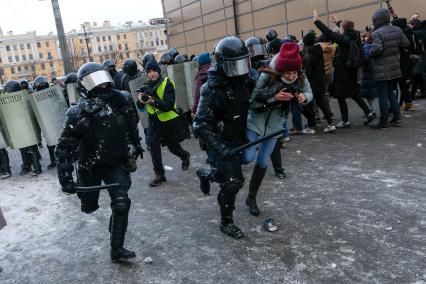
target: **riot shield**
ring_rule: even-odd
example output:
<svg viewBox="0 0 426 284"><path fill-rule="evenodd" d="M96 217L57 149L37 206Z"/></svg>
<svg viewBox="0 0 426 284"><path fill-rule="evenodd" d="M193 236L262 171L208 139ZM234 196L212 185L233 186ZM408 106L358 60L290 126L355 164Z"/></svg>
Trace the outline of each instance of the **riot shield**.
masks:
<svg viewBox="0 0 426 284"><path fill-rule="evenodd" d="M1 119L9 146L13 149L19 149L35 145L41 142L40 129L36 120L29 101L30 99L27 90L0 95L0 119Z"/></svg>
<svg viewBox="0 0 426 284"><path fill-rule="evenodd" d="M142 75L130 81L129 82L129 86L138 114L139 118L144 129L148 127L148 114L146 106L142 109L138 108L136 102L137 104L138 96L138 91L148 80L146 73L142 73Z"/></svg>
<svg viewBox="0 0 426 284"><path fill-rule="evenodd" d="M197 64L194 62L185 62L184 65L186 85L187 87L187 98L190 109L191 108L194 102L194 100L195 78L197 73Z"/></svg>
<svg viewBox="0 0 426 284"><path fill-rule="evenodd" d="M7 141L5 132L0 119L0 149L6 148L8 146L8 142Z"/></svg>
<svg viewBox="0 0 426 284"><path fill-rule="evenodd" d="M163 77L167 77L165 76L169 77L169 75L168 70L169 72L168 66L172 66L170 65L160 65L161 72Z"/></svg>
<svg viewBox="0 0 426 284"><path fill-rule="evenodd" d="M175 85L175 90L176 106L178 110L183 112L184 113L188 111L189 111L190 107L187 92L188 94L188 89L185 71L185 63L180 63L182 64L175 64L170 66L172 70L173 76L172 80L174 81ZM169 74L171 73L170 71Z"/></svg>
<svg viewBox="0 0 426 284"><path fill-rule="evenodd" d="M49 88L32 94L30 97L30 102L45 139L48 146L53 146L57 144L61 134L66 116L66 112L68 108L61 89L60 86L53 86Z"/></svg>
<svg viewBox="0 0 426 284"><path fill-rule="evenodd" d="M78 83L71 83L66 85L67 89L68 97L70 105L74 104L78 104L77 103L80 97L79 93L77 89L77 87Z"/></svg>

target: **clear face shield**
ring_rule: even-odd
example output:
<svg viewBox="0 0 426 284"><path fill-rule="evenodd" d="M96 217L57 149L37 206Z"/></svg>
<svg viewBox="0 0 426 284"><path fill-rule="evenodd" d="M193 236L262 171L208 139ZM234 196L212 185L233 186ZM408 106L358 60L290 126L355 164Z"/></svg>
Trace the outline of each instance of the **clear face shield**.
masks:
<svg viewBox="0 0 426 284"><path fill-rule="evenodd" d="M225 60L223 63L223 69L226 77L235 77L247 74L249 73L251 68L250 63L249 56L242 58L234 60Z"/></svg>
<svg viewBox="0 0 426 284"><path fill-rule="evenodd" d="M94 72L82 78L81 84L82 84L87 91L90 91L96 87L105 83L112 83L114 82L111 76L108 71L104 70L101 70Z"/></svg>
<svg viewBox="0 0 426 284"><path fill-rule="evenodd" d="M264 44L257 44L249 47L250 57L263 56L265 56L267 54L266 47Z"/></svg>

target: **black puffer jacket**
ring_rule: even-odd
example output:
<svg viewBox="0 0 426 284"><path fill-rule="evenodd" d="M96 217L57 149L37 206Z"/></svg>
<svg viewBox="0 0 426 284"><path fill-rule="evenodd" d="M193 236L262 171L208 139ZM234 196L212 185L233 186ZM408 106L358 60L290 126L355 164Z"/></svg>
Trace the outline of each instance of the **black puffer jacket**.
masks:
<svg viewBox="0 0 426 284"><path fill-rule="evenodd" d="M334 69L332 86L331 91L331 95L337 98L346 98L355 96L359 94L360 88L357 78L357 70L348 68L345 65L348 56L350 44L352 40L356 40L360 41L359 33L354 30L347 31L343 34L336 33L331 30L323 23L319 19L314 23L320 31L330 40L338 45L333 63Z"/></svg>
<svg viewBox="0 0 426 284"><path fill-rule="evenodd" d="M324 78L325 72L323 51L321 45L314 45L312 46L305 46L305 50L303 60L303 66L304 72L309 82L314 95L319 94L325 94L325 87Z"/></svg>
<svg viewBox="0 0 426 284"><path fill-rule="evenodd" d="M390 25L390 15L388 10L384 9L380 9L373 14L373 22L375 29L373 33L373 46L370 51L370 56L372 59L372 64L374 75L374 81L388 81L402 77L400 66L400 48L409 49L409 42L408 40L400 28L395 26Z"/></svg>

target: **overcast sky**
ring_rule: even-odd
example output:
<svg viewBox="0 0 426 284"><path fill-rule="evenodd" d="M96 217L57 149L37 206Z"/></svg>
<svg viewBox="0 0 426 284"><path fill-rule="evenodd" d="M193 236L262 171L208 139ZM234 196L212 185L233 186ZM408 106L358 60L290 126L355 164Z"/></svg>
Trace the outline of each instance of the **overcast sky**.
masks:
<svg viewBox="0 0 426 284"><path fill-rule="evenodd" d="M113 1L109 0L59 0L63 23L65 32L75 29L80 29L81 23L89 21L101 23L105 20L109 20L115 25L129 21L137 22L139 20L147 21L151 18L162 17L162 9L161 0L117 0ZM51 2L50 0L0 0L1 13L0 18L0 25L5 35L8 31L12 30L14 34L25 33L29 31L37 30L37 34L46 34L52 30L56 35L56 29Z"/></svg>

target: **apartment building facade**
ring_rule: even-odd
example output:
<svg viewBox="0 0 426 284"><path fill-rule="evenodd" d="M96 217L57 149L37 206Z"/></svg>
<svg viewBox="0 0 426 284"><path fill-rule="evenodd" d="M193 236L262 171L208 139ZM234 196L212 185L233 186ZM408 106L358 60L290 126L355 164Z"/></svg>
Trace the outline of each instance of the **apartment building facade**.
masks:
<svg viewBox="0 0 426 284"><path fill-rule="evenodd" d="M121 26L111 26L110 21L105 21L101 26L96 23L84 23L81 30L73 30L66 34L67 41L73 65L76 71L83 63L91 61L102 62L107 59L111 59L115 61L119 69L123 61L128 58L138 60L146 52L152 52L158 56L168 48L164 25L149 25L141 22L137 23L129 22ZM10 34L4 35L0 34L0 84L12 79L27 79L31 81L40 74L49 78L64 76L64 71L59 42L56 35L52 33L45 35L37 35L33 31L26 34L16 35Z"/></svg>
<svg viewBox="0 0 426 284"><path fill-rule="evenodd" d="M244 0L162 0L164 16L168 19L167 32L170 47L177 48L181 53L194 54L204 51L212 51L216 42L227 35L237 35L244 39L253 36L264 37L268 29L274 28L282 38L288 34L294 35L298 38L302 38L302 32L315 28L311 21L314 8L318 10L324 22L329 23L330 15L334 14L343 19L350 19L354 21L358 29L363 29L367 25L371 24L371 16L375 10L381 7L386 7L385 1L380 0ZM395 12L402 17L410 17L413 13L418 13L426 19L426 9L425 0L391 0Z"/></svg>

